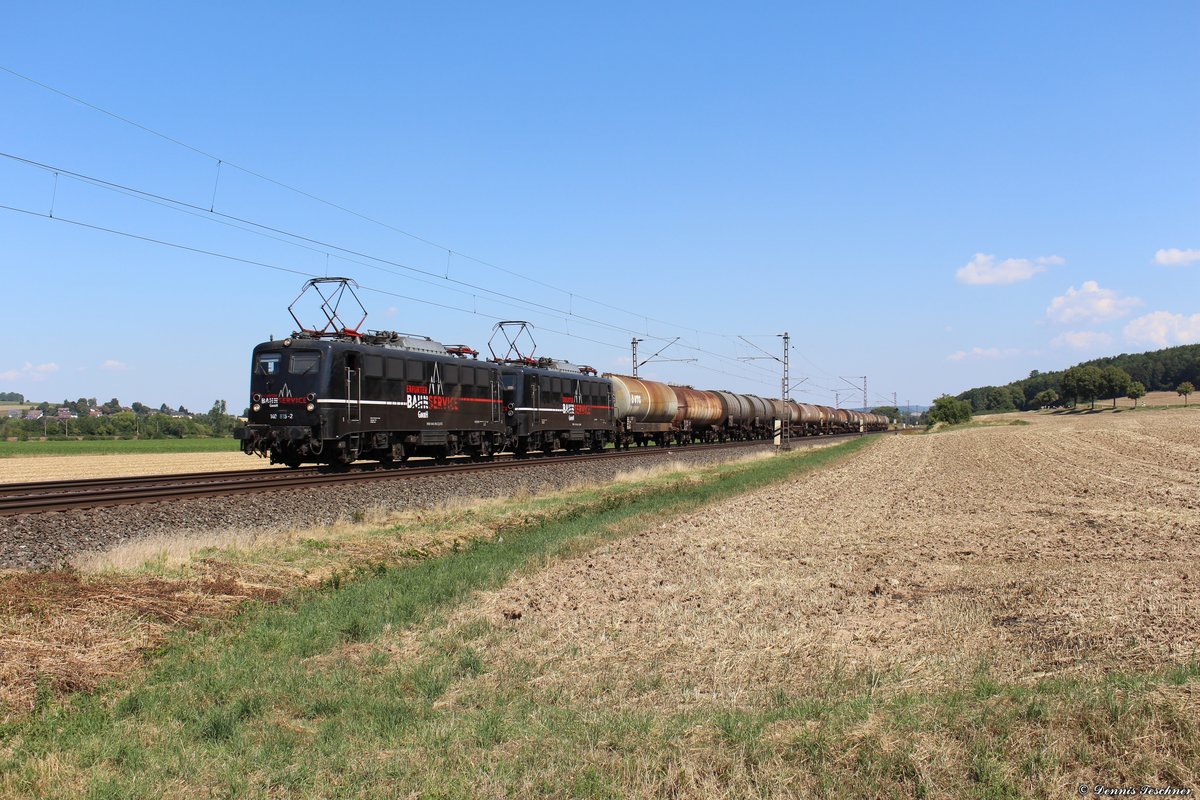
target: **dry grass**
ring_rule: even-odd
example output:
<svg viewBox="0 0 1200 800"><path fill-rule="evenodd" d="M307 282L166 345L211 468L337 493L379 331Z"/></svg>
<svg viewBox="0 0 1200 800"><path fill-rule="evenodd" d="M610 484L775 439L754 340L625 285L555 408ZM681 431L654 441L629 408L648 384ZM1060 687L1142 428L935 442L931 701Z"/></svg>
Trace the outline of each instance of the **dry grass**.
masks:
<svg viewBox="0 0 1200 800"><path fill-rule="evenodd" d="M10 714L23 712L59 694L91 690L102 683L137 670L141 664L141 653L160 644L170 630L225 616L247 599L275 600L281 593L278 588L244 583L225 577L200 577L180 580L134 577L85 579L74 572L0 575L0 707Z"/></svg>

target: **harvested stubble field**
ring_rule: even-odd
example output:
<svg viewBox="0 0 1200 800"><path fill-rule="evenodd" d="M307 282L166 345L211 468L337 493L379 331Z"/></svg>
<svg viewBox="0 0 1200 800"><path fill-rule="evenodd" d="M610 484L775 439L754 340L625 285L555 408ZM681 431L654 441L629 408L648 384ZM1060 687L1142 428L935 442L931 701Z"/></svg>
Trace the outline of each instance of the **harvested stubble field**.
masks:
<svg viewBox="0 0 1200 800"><path fill-rule="evenodd" d="M1062 674L1096 676L1114 669L1152 668L1200 654L1200 426L1200 413L1040 421L1030 428L1005 426L904 438L890 437L843 466L665 522L577 559L562 562L487 596L471 611L514 629L515 638L504 646L522 657L554 659L575 648L568 670L550 672L541 682L597 704L682 709L701 704L741 702L768 687L800 687L824 664L902 671L908 686L932 688L968 678L985 659L994 679L1011 680ZM634 691L651 679L662 687L653 691Z"/></svg>
<svg viewBox="0 0 1200 800"><path fill-rule="evenodd" d="M730 713L733 728L683 732L685 743L646 772L633 768L623 790L648 793L838 792L849 773L883 772L858 791L1061 795L1081 783L1175 785L1200 790L1200 689L1195 682L1200 628L1200 413L1163 412L1021 417L1034 422L887 439L841 465L661 523L513 582L460 612L449 626L485 623L494 632L475 644L496 669L476 681L493 689L532 664L534 696L598 712L680 719ZM854 722L836 726L801 706L825 703L847 675L867 676L868 711ZM963 694L983 698L979 732L967 736L939 716ZM1130 676L1171 674L1148 698L1120 692ZM742 764L709 740L725 736L765 763ZM796 753L841 745L842 753L808 761ZM899 721L892 701L915 713L927 715L919 724ZM989 731L988 719L1008 716L1002 731Z"/></svg>
<svg viewBox="0 0 1200 800"><path fill-rule="evenodd" d="M245 469L249 470L262 469L270 466L266 460L247 456L239 451L218 453L160 453L27 457L0 459L0 483L67 480L109 477L144 476Z"/></svg>
<svg viewBox="0 0 1200 800"><path fill-rule="evenodd" d="M101 702L15 724L6 744L0 729L1 794L123 791L142 796L189 794L670 797L821 796L1062 797L1086 786L1200 788L1200 443L1200 413L1184 410L1019 416L1033 425L997 425L881 439L841 457L831 450L814 472L791 460L751 463L749 490L728 497L718 490L742 472L711 472L612 494L587 492L586 513L531 514L528 526L468 515L463 522L490 537L487 548L431 552L430 572L466 570L454 592L437 589L426 610L396 617L400 570L370 574L278 613L266 612L179 648L143 686L101 693ZM543 534L566 543L513 555L492 586L472 560L484 549L503 555ZM306 616L302 645L290 642L283 617ZM244 557L238 561L243 577L262 570ZM450 541L456 521L441 521L440 538ZM770 468L785 480L762 485Z"/></svg>

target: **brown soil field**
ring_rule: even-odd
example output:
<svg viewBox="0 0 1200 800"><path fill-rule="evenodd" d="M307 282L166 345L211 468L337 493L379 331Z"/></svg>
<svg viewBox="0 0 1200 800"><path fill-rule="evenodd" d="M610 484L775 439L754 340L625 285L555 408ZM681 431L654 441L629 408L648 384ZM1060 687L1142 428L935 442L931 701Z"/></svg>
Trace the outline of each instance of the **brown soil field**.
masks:
<svg viewBox="0 0 1200 800"><path fill-rule="evenodd" d="M587 705L668 711L731 703L753 706L772 689L804 692L811 679L837 667L895 669L908 687L933 690L957 684L985 662L998 680L1031 681L1058 674L1092 678L1109 670L1151 669L1197 656L1200 640L1200 414L1183 411L1058 416L1025 414L1036 424L985 427L888 438L836 467L691 513L516 580L458 615L462 623L482 616L509 634L483 643L489 660L543 664L536 688Z"/></svg>
<svg viewBox="0 0 1200 800"><path fill-rule="evenodd" d="M153 475L245 469L262 469L270 466L267 460L236 453L184 453L117 455L81 455L10 458L0 459L0 483Z"/></svg>

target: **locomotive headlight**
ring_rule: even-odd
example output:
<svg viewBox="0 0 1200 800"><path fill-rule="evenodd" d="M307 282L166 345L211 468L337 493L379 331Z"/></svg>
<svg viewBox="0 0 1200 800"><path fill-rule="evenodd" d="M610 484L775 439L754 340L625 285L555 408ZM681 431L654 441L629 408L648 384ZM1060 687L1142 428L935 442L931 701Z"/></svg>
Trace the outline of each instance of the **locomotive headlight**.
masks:
<svg viewBox="0 0 1200 800"><path fill-rule="evenodd" d="M257 403L256 403L252 405L252 411L255 412L259 412L262 408L261 404Z"/></svg>
<svg viewBox="0 0 1200 800"><path fill-rule="evenodd" d="M314 411L316 407L314 403L309 402L306 406L306 410L310 412Z"/></svg>
<svg viewBox="0 0 1200 800"><path fill-rule="evenodd" d="M256 393L252 395L252 402L255 403L260 403L261 401L261 395L257 393Z"/></svg>
<svg viewBox="0 0 1200 800"><path fill-rule="evenodd" d="M292 343L292 339L290 338L285 338L282 343L284 347L289 347Z"/></svg>

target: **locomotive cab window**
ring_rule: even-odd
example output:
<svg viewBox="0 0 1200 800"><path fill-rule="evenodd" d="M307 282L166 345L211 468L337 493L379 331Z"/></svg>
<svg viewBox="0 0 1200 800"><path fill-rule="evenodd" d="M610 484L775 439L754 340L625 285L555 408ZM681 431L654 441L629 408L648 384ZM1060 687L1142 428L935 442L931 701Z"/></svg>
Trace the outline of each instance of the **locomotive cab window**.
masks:
<svg viewBox="0 0 1200 800"><path fill-rule="evenodd" d="M281 354L277 353L266 353L258 355L254 370L255 374L266 375L276 375L280 370L281 358Z"/></svg>
<svg viewBox="0 0 1200 800"><path fill-rule="evenodd" d="M320 353L315 351L299 351L291 354L289 367L289 371L294 375L314 374L319 371L320 357Z"/></svg>
<svg viewBox="0 0 1200 800"><path fill-rule="evenodd" d="M379 356L368 355L364 359L364 374L368 377L373 377L377 378L383 376L383 358Z"/></svg>

